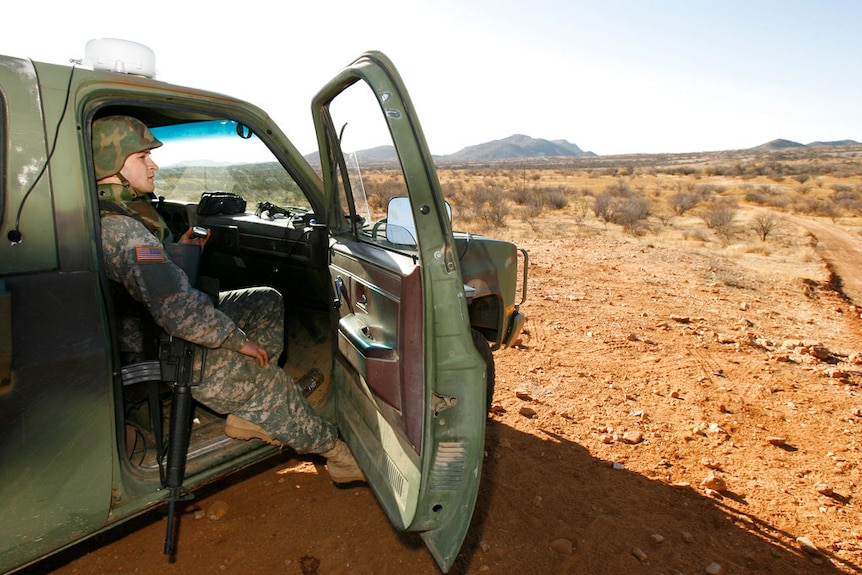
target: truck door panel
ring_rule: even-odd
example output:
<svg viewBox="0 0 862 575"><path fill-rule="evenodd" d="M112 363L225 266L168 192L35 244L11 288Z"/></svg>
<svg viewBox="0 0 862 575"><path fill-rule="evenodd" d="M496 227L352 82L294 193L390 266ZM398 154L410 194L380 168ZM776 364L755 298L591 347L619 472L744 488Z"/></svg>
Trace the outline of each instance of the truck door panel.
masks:
<svg viewBox="0 0 862 575"><path fill-rule="evenodd" d="M370 245L358 243L338 243L331 252L331 274L341 286L335 288L341 303L337 335L339 352L364 383L388 421L405 436L415 451L420 451L424 404L423 383L424 370L420 361L403 361L403 357L412 358L422 357L423 340L421 315L423 306L420 269L410 258L390 253Z"/></svg>

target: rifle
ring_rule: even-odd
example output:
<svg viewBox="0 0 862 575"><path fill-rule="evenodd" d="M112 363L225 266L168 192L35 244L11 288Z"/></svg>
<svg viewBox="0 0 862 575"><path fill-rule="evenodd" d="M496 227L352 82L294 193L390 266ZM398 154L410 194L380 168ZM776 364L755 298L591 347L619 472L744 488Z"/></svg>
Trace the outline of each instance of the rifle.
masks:
<svg viewBox="0 0 862 575"><path fill-rule="evenodd" d="M202 380L205 367L207 350L201 347L201 366L198 382L192 383L195 356L198 346L166 334L160 342L159 353L163 380L171 384L173 389L169 427L165 479L163 485L168 491L166 499L168 503L168 518L164 550L164 555L173 556L178 528L178 521L176 507L177 502L193 500L195 495L183 487L191 424L191 411L192 403L191 386L199 384Z"/></svg>
<svg viewBox="0 0 862 575"><path fill-rule="evenodd" d="M255 215L258 217L263 217L262 214L266 213L268 218L272 220L279 216L286 218L290 218L292 216L292 212L288 209L280 207L269 202L265 201L266 202L259 202Z"/></svg>
<svg viewBox="0 0 862 575"><path fill-rule="evenodd" d="M158 357L161 369L161 379L173 387L169 425L166 468L162 475L163 487L167 489L168 517L164 550L164 554L173 557L178 529L177 502L194 500L194 495L183 487L191 427L192 398L191 387L202 382L206 363L207 349L164 333L159 339ZM200 250L197 245L183 244L167 244L165 248L174 262L185 271L192 285L197 284ZM199 348L201 352L201 364L198 381L193 383L194 361ZM162 468L162 457L166 451L160 445L157 456L160 472Z"/></svg>

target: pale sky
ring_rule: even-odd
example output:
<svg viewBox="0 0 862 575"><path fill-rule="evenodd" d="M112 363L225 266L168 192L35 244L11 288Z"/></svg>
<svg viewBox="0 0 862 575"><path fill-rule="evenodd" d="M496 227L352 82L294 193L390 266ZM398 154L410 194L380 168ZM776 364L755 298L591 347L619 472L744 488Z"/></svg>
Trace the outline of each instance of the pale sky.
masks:
<svg viewBox="0 0 862 575"><path fill-rule="evenodd" d="M306 2L260 0L192 2L172 1L57 3L53 0L30 0L3 7L0 53L59 63L82 57L87 40L100 37L121 38L146 44L155 51L158 80L217 91L250 101L267 111L304 154L316 150L309 102L321 86L364 50L381 50L395 62L409 90L433 154L450 154L464 147L519 134L552 140L562 138L597 154L688 152L749 148L780 137L806 144L817 140L862 139L862 33L862 2L851 0L426 0L337 0Z"/></svg>

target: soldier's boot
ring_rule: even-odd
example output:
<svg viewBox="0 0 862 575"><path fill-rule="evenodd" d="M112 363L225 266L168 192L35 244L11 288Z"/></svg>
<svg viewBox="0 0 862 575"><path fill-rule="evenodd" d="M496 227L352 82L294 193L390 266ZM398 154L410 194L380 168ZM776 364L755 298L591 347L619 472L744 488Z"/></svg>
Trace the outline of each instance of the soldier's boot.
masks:
<svg viewBox="0 0 862 575"><path fill-rule="evenodd" d="M276 446L282 446L281 442L274 438L265 430L261 426L232 414L227 415L224 432L228 436L237 439L243 440L258 439Z"/></svg>
<svg viewBox="0 0 862 575"><path fill-rule="evenodd" d="M326 452L320 453L321 456L327 459L327 467L331 480L335 483L347 483L359 481L366 481L366 478L358 465L346 443L338 438L334 447Z"/></svg>

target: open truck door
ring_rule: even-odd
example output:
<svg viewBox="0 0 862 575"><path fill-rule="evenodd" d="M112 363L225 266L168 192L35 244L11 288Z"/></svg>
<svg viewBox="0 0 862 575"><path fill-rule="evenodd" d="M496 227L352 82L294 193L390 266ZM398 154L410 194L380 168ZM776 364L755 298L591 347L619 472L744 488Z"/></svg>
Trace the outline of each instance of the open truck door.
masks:
<svg viewBox="0 0 862 575"><path fill-rule="evenodd" d="M334 373L338 425L389 518L398 529L419 532L442 570L447 572L456 558L470 524L480 481L486 414L485 364L472 342L465 291L449 218L431 155L401 79L391 62L382 54L370 51L351 64L318 93L312 103L326 197L326 222L330 229L329 267L334 301L332 320L337 334ZM384 214L390 196L396 197L388 214Z"/></svg>

